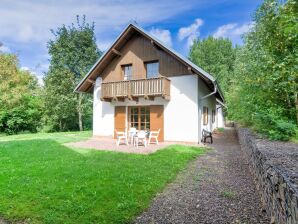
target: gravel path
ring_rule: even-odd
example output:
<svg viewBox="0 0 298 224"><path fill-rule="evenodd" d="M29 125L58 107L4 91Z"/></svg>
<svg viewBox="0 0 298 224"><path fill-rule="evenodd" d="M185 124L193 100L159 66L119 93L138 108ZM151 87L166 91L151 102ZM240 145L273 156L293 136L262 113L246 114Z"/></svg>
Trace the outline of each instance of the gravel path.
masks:
<svg viewBox="0 0 298 224"><path fill-rule="evenodd" d="M156 223L160 224L167 223L211 223L221 224L224 223L238 223L247 224L268 223L270 222L266 214L262 210L262 206L246 161L243 157L235 130L231 129L226 129L223 133L215 134L215 141L210 151L206 156L200 157L190 164L186 170L179 174L176 180L154 199L149 209L135 219L135 223Z"/></svg>

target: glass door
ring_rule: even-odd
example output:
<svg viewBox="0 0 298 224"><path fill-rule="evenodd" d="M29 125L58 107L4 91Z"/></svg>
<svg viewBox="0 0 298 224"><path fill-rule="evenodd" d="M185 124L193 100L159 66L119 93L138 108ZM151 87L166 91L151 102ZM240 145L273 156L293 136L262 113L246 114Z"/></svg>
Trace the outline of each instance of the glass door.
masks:
<svg viewBox="0 0 298 224"><path fill-rule="evenodd" d="M138 130L150 130L150 107L148 106L139 106L137 107L128 107L128 114L129 112L128 120L128 124L129 128L133 127L137 129Z"/></svg>

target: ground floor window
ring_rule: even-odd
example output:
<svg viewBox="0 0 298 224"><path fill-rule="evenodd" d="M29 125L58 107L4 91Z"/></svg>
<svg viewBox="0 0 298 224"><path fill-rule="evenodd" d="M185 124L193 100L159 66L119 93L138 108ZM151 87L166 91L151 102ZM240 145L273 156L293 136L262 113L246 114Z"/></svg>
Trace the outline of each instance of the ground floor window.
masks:
<svg viewBox="0 0 298 224"><path fill-rule="evenodd" d="M215 123L215 118L216 114L215 110L212 110L212 123Z"/></svg>
<svg viewBox="0 0 298 224"><path fill-rule="evenodd" d="M129 128L133 127L137 129L138 130L150 130L150 107L148 106L141 106L137 107L128 107L128 124Z"/></svg>
<svg viewBox="0 0 298 224"><path fill-rule="evenodd" d="M203 109L203 125L207 125L208 123L208 107L204 106Z"/></svg>

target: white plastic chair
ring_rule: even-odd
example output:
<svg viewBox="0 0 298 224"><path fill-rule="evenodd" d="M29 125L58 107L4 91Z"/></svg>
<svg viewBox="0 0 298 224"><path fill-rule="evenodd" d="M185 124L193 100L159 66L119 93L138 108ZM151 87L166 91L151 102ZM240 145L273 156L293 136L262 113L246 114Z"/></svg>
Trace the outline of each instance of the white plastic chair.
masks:
<svg viewBox="0 0 298 224"><path fill-rule="evenodd" d="M127 145L128 145L128 142L126 132L120 132L115 129L116 137L117 141L116 139L116 145L119 146L121 141L125 142L123 143Z"/></svg>
<svg viewBox="0 0 298 224"><path fill-rule="evenodd" d="M141 130L142 131L138 131L137 135L134 138L134 146L138 147L140 142L141 143L146 147L147 147L147 133L145 131Z"/></svg>
<svg viewBox="0 0 298 224"><path fill-rule="evenodd" d="M136 128L132 127L133 128L130 128L128 132L128 136L130 141L130 144L133 144L133 140L135 139L133 139L137 132Z"/></svg>
<svg viewBox="0 0 298 224"><path fill-rule="evenodd" d="M159 131L150 131L149 136L148 144L151 144L152 143L151 140L154 139L156 144L158 145L159 144L158 140L159 132L160 134L160 129L157 130Z"/></svg>

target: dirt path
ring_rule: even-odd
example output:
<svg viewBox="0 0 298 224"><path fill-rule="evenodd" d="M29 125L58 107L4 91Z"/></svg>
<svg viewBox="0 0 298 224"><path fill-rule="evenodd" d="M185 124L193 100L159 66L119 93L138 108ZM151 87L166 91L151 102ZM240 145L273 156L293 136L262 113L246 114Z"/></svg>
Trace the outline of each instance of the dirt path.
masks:
<svg viewBox="0 0 298 224"><path fill-rule="evenodd" d="M222 133L215 135L215 143L211 145L214 150L210 151L206 156L200 157L189 166L184 172L180 173L175 181L166 188L164 192L157 196L153 201L150 208L138 217L135 222L138 223L156 223L160 224L165 223L214 223L218 224L227 223L240 223L245 224L270 223L269 219L262 210L259 196L257 192L251 175L249 171L247 162L244 158L240 150L240 146L234 129L227 129Z"/></svg>

